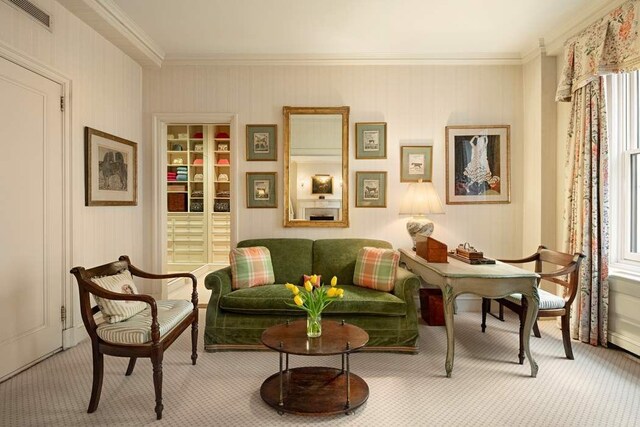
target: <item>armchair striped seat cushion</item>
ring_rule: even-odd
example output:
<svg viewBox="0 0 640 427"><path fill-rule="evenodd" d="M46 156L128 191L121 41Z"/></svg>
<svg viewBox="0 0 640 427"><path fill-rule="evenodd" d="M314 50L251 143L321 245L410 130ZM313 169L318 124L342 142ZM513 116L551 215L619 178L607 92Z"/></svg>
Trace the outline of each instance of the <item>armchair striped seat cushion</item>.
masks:
<svg viewBox="0 0 640 427"><path fill-rule="evenodd" d="M146 309L126 320L116 323L102 323L97 328L97 334L102 340L113 343L124 344L143 344L151 341L151 325L152 319L150 305ZM173 328L193 310L193 305L190 301L182 300L163 300L157 301L158 317L158 321L160 328L160 334L161 338Z"/></svg>
<svg viewBox="0 0 640 427"><path fill-rule="evenodd" d="M565 299L542 289L538 289L538 293L540 298L539 309L559 309L565 306ZM514 293L504 298L515 303L519 305L521 304L522 294L518 293Z"/></svg>

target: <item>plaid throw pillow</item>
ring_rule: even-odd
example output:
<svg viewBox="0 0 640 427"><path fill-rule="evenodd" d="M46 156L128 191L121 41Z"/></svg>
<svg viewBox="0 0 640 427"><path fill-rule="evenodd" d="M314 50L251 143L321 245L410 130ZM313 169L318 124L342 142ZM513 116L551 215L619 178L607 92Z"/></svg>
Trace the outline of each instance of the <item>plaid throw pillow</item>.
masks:
<svg viewBox="0 0 640 427"><path fill-rule="evenodd" d="M99 297L94 295L94 298L106 322L111 323L116 323L128 319L146 308L147 304L141 301L131 301L113 300ZM114 275L100 277L91 279L94 283L107 290L118 293L135 294L139 294L133 280L131 273L127 269L121 273Z"/></svg>
<svg viewBox="0 0 640 427"><path fill-rule="evenodd" d="M381 291L388 292L392 291L394 287L396 273L399 261L399 254L396 250L367 247L363 247L358 253L354 273L353 283L356 285Z"/></svg>
<svg viewBox="0 0 640 427"><path fill-rule="evenodd" d="M275 277L269 250L265 247L250 247L246 248L239 248L233 249L230 253L230 262L232 273L232 289L238 289L275 283Z"/></svg>

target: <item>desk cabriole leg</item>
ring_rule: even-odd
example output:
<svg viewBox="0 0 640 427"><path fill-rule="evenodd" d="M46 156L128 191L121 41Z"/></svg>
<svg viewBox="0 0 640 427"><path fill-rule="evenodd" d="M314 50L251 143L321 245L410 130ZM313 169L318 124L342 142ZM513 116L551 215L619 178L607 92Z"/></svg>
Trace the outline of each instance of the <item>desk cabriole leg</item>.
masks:
<svg viewBox="0 0 640 427"><path fill-rule="evenodd" d="M539 306L539 298L537 289L534 285L532 292L526 295L527 301L527 309L523 334L523 344L526 356L530 362L531 370L531 376L535 378L537 376L538 366L531 353L530 348L530 338L534 321L537 317Z"/></svg>
<svg viewBox="0 0 640 427"><path fill-rule="evenodd" d="M445 325L447 337L447 352L445 365L446 375L450 379L453 370L454 354L455 345L454 334L454 298L452 286L447 283L443 289L444 309Z"/></svg>

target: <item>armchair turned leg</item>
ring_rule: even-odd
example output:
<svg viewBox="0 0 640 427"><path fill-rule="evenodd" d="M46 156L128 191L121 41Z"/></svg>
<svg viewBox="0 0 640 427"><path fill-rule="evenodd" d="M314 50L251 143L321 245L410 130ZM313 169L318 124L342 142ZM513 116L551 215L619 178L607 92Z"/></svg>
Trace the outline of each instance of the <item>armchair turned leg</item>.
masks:
<svg viewBox="0 0 640 427"><path fill-rule="evenodd" d="M536 320L533 325L533 328L534 336L538 338L541 338L541 334L538 326L537 319Z"/></svg>
<svg viewBox="0 0 640 427"><path fill-rule="evenodd" d="M152 363L153 367L153 378L155 393L156 402L155 411L157 415L157 420L162 419L163 404L162 403L162 381L163 377L162 368L163 353L162 349L158 347L153 352L151 358Z"/></svg>
<svg viewBox="0 0 640 427"><path fill-rule="evenodd" d="M486 316L490 309L491 300L487 298L482 298L482 316L481 329L484 334L486 327Z"/></svg>
<svg viewBox="0 0 640 427"><path fill-rule="evenodd" d="M127 370L125 374L125 376L130 376L132 373L134 369L136 362L137 358L135 357L131 357L129 362Z"/></svg>
<svg viewBox="0 0 640 427"><path fill-rule="evenodd" d="M198 325L198 319L196 318L193 322L191 327L192 349L192 353L191 357L192 361L192 365L196 365L196 361L198 357L197 350Z"/></svg>
<svg viewBox="0 0 640 427"><path fill-rule="evenodd" d="M565 314L564 316L561 316L562 335L563 339L563 343L565 351L566 357L571 360L575 359L574 358L572 350L570 333L569 314Z"/></svg>
<svg viewBox="0 0 640 427"><path fill-rule="evenodd" d="M92 389L90 401L89 406L87 412L92 413L96 411L100 398L103 379L103 374L104 358L103 354L98 352L97 344L93 344L93 376Z"/></svg>

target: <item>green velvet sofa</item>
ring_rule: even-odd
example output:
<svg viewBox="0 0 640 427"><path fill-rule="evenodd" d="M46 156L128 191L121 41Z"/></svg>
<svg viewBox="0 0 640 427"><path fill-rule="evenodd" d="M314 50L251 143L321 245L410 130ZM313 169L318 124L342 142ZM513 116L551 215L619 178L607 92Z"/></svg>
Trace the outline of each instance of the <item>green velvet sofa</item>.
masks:
<svg viewBox="0 0 640 427"><path fill-rule="evenodd" d="M367 239L326 239L316 240L287 238L283 239L261 239L245 240L238 243L238 247L264 246L270 250L276 284L236 290L231 289L231 268L227 267L209 274L205 280L205 286L212 291L207 309L204 339L206 351L249 349L263 349L260 340L263 331L268 327L291 320L304 319L306 314L303 310L290 306L285 302L292 302L292 295L282 284L287 283L301 284L303 274L319 274L326 285L334 275L338 278L338 286L344 288L344 298L336 300L325 309L322 318L350 323L365 329L371 337L365 350L375 350L417 353L418 328L417 313L414 297L419 287L419 278L403 268L398 268L394 289L389 293L356 286L352 283L357 253L364 246L391 248L389 242Z"/></svg>

